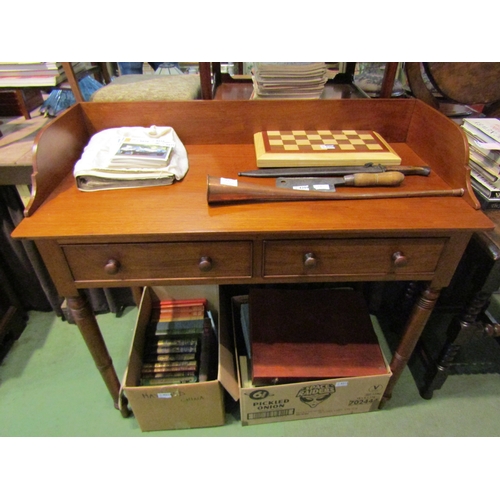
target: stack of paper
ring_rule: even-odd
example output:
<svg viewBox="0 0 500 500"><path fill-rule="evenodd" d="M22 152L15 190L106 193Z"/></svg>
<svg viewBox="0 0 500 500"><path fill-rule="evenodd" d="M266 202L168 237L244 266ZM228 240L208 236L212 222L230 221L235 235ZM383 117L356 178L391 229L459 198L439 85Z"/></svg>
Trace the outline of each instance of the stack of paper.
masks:
<svg viewBox="0 0 500 500"><path fill-rule="evenodd" d="M2 62L0 65L0 87L51 87L57 85L67 79L60 62ZM82 62L72 63L74 71L78 72L89 68L89 64Z"/></svg>
<svg viewBox="0 0 500 500"><path fill-rule="evenodd" d="M321 62L306 63L302 62L295 62L291 63L255 63L252 77L254 85L253 99L317 99L321 97L327 80L327 69L325 63Z"/></svg>
<svg viewBox="0 0 500 500"><path fill-rule="evenodd" d="M481 204L483 209L492 208L500 208L500 120L496 118L471 118L464 120L462 127L468 140L469 146L469 165L471 169L471 184Z"/></svg>

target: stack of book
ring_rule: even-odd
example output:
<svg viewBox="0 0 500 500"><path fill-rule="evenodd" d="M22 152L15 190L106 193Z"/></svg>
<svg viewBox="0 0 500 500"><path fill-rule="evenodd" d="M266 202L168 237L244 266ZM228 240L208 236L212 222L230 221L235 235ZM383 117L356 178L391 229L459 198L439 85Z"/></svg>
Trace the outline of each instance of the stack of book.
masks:
<svg viewBox="0 0 500 500"><path fill-rule="evenodd" d="M141 375L141 385L164 385L190 383L209 380L210 374L210 368L214 365L212 357L215 338L206 299L193 299L191 300L165 300L154 304L147 332Z"/></svg>
<svg viewBox="0 0 500 500"><path fill-rule="evenodd" d="M124 169L135 170L139 172L156 172L159 167L165 167L169 164L170 157L175 146L175 142L169 139L148 137L137 138L137 137L126 136L121 143L117 151L111 159L108 169L111 171L116 169L120 172Z"/></svg>
<svg viewBox="0 0 500 500"><path fill-rule="evenodd" d="M0 87L54 87L66 80L66 76L60 62L2 62L0 65ZM88 68L88 64L84 62L73 63L73 67L76 72L82 71Z"/></svg>
<svg viewBox="0 0 500 500"><path fill-rule="evenodd" d="M471 169L471 184L483 209L496 209L500 208L500 120L496 118L470 118L463 121L462 128L466 135L469 145L469 165Z"/></svg>
<svg viewBox="0 0 500 500"><path fill-rule="evenodd" d="M322 62L316 63L255 63L252 76L254 87L252 99L316 99L321 97L327 80L327 69L326 64Z"/></svg>

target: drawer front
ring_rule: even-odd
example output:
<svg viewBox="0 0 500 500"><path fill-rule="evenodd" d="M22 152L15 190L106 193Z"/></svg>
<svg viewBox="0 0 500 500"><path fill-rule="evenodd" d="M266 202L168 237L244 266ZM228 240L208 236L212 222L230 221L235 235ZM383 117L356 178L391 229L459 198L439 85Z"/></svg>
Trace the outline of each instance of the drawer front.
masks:
<svg viewBox="0 0 500 500"><path fill-rule="evenodd" d="M107 281L132 279L139 280L143 279L212 278L251 277L252 267L252 242L188 242L182 243L113 244L105 245L67 245L62 247L72 272L75 281Z"/></svg>
<svg viewBox="0 0 500 500"><path fill-rule="evenodd" d="M435 271L439 258L447 240L443 238L410 238L392 239L383 239L313 240L264 241L264 253L263 276L268 277L302 276L306 275L315 276L329 276L388 275L393 274L401 276L420 273L427 274Z"/></svg>

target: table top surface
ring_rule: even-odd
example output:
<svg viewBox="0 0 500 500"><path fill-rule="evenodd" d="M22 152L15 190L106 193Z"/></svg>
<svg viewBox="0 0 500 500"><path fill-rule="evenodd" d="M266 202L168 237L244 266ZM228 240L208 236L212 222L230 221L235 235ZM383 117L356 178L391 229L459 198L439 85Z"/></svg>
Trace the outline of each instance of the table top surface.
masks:
<svg viewBox="0 0 500 500"><path fill-rule="evenodd" d="M464 202L462 198L446 197L411 199L345 200L248 203L239 205L212 206L207 203L207 175L237 178L238 171L247 170L254 155L253 145L199 146L187 146L190 170L184 179L169 186L94 192L81 192L76 187L73 175L69 174L37 212L24 220L21 228L16 232L18 236L69 238L84 236L109 239L126 236L129 241L134 236L154 239L162 237L217 238L232 238L246 235L269 233L315 235L335 233L350 235L369 235L375 232L391 234L413 232L437 233L448 230L464 230L476 227L487 229L491 224L490 220ZM407 178L404 182L408 189L447 189L446 185L438 176ZM404 145L391 144L405 158L413 155ZM273 185L274 179L251 179L254 184ZM351 192L360 188L337 188ZM423 165L423 161L415 159L412 163Z"/></svg>
<svg viewBox="0 0 500 500"><path fill-rule="evenodd" d="M470 232L494 228L491 220L460 197L444 197L354 200L333 200L253 203L221 206L207 204L207 176L236 178L239 171L256 169L255 150L250 136L246 131L243 140L238 143L234 138L234 128L247 127L253 119L260 126L261 113L278 108L277 104L246 103L244 117L235 117L224 126L224 113L214 114L214 110L233 109L234 104L213 101L196 104L168 105L174 123L178 118L178 130L188 152L189 170L184 179L169 186L94 192L79 192L70 167L60 184L54 187L41 206L16 229L14 236L37 239L44 238L77 241L82 238L94 241L146 241L180 239L222 239L263 237L269 235L288 237L295 235L310 237L332 236L415 235L440 235L463 231ZM403 191L450 189L449 185L433 170L429 177L407 176L399 188L375 188L379 191L396 189ZM320 103L286 103L300 111L312 109L328 115L349 102L360 113L365 113L365 105L372 100L354 101L332 101ZM184 127L206 127L193 121L204 113L211 122L219 121L227 139L211 144L210 130L206 134L207 141L197 140L198 135ZM426 162L406 143L388 141L402 158L402 165L424 166ZM101 122L103 110L112 110L111 119L117 121L118 109L128 114L138 106L93 106L91 102L85 109L99 112L94 119ZM387 104L375 103L371 106L392 109L405 104L387 100ZM273 185L276 179L251 179L250 182ZM144 102L139 104L144 113L159 113L153 103L149 112ZM340 187L339 191L351 192L359 188ZM68 122L77 110L65 116ZM192 111L195 118L183 118ZM54 127L64 120L53 122ZM69 134L65 128L60 134ZM180 118L174 116L177 109Z"/></svg>

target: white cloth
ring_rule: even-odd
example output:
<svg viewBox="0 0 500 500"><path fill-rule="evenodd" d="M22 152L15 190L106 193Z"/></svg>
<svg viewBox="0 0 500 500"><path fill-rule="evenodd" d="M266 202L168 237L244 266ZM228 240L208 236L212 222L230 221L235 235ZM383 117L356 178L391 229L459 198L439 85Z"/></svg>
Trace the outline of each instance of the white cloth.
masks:
<svg viewBox="0 0 500 500"><path fill-rule="evenodd" d="M133 187L133 180L139 180L173 178L179 181L186 175L189 167L186 149L172 127L158 127L154 125L150 127L122 127L106 129L93 135L74 168L74 176L80 189L90 191L89 179L100 178L99 189L118 189L122 187ZM110 167L110 159L114 156L125 137L131 137L139 140L144 137L155 138L161 137L171 141L175 144L169 163L166 167L157 167L148 169L142 168L138 169ZM120 186L119 180L130 181ZM106 187L106 180L109 180L109 187Z"/></svg>

